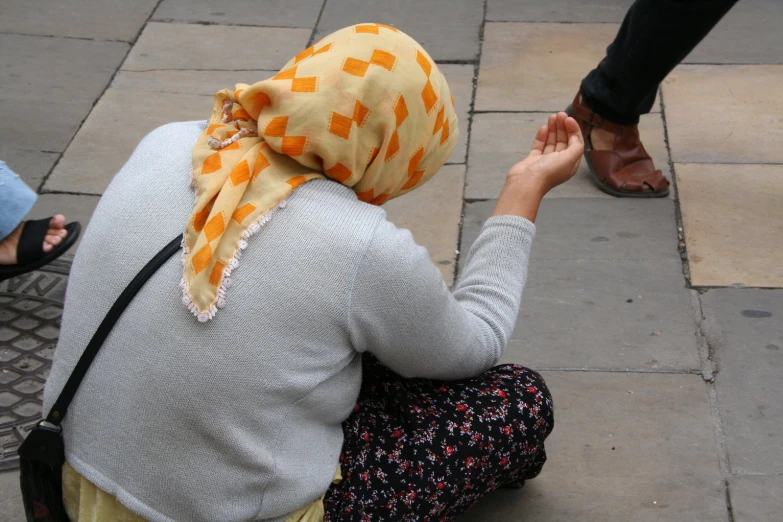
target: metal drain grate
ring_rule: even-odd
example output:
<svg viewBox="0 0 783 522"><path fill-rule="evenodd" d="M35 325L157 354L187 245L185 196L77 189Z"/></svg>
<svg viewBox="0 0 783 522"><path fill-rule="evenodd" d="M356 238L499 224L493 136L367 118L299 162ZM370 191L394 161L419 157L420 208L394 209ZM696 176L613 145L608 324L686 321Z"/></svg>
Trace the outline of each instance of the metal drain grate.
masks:
<svg viewBox="0 0 783 522"><path fill-rule="evenodd" d="M39 270L8 280L0 282L0 471L18 467L17 449L31 428L40 420L44 383L49 374L52 359L59 335L61 318L66 286L73 256L66 255Z"/></svg>

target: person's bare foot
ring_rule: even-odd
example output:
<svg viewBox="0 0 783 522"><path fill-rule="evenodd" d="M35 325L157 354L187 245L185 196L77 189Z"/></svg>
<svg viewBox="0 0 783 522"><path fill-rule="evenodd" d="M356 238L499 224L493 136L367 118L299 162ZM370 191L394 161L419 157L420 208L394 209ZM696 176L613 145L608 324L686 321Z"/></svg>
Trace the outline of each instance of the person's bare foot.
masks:
<svg viewBox="0 0 783 522"><path fill-rule="evenodd" d="M0 242L0 265L15 265L17 262L17 248L22 232L24 225L24 221L7 237ZM52 217L42 248L45 253L50 252L66 238L68 233L65 229L65 217L59 214Z"/></svg>

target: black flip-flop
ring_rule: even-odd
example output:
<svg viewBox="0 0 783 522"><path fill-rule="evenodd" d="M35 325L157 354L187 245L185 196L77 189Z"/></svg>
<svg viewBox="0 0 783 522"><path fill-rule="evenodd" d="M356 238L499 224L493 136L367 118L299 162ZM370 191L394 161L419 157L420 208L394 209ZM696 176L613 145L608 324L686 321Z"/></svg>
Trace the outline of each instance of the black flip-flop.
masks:
<svg viewBox="0 0 783 522"><path fill-rule="evenodd" d="M52 218L37 220L28 220L24 224L17 247L17 265L0 265L0 282L35 270L53 261L65 253L77 240L81 231L81 225L77 222L68 223L64 228L68 233L61 243L57 245L48 253L43 252L43 243Z"/></svg>

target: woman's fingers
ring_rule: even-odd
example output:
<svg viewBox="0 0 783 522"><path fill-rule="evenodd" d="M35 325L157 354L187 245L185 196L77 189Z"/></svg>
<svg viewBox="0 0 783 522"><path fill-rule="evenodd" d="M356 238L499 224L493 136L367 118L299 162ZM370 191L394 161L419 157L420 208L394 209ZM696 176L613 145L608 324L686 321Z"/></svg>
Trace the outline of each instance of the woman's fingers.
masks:
<svg viewBox="0 0 783 522"><path fill-rule="evenodd" d="M538 155L543 154L544 149L547 139L549 133L547 125L542 125L538 130L534 139L530 154L533 155Z"/></svg>
<svg viewBox="0 0 783 522"><path fill-rule="evenodd" d="M566 149L568 145L568 135L566 130L565 123L564 123L568 117L565 112L559 112L556 117L556 125L557 131L556 146L555 150L559 152Z"/></svg>
<svg viewBox="0 0 783 522"><path fill-rule="evenodd" d="M579 141L583 144L584 140L579 126L575 119L571 117L569 117L564 120L564 128L568 136L569 143L572 136L576 135Z"/></svg>
<svg viewBox="0 0 783 522"><path fill-rule="evenodd" d="M556 125L557 125L557 114L553 114L549 116L548 123L548 134L543 152L545 154L549 153L554 152L556 147L557 131Z"/></svg>
<svg viewBox="0 0 783 522"><path fill-rule="evenodd" d="M584 149L584 140L578 124L574 119L570 117L564 121L564 127L568 135L568 146L564 153L568 156L568 160L573 163L571 175L574 175L578 169Z"/></svg>
<svg viewBox="0 0 783 522"><path fill-rule="evenodd" d="M579 139L577 135L570 135L568 143L568 147L562 152L570 157L575 161L578 161L581 157L584 151L584 148L582 143Z"/></svg>

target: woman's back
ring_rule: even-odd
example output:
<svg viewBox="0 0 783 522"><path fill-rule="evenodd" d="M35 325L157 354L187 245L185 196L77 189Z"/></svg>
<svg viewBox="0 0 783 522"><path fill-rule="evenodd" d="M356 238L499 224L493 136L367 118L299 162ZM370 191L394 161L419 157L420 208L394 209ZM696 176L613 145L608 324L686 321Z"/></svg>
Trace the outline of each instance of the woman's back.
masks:
<svg viewBox="0 0 783 522"><path fill-rule="evenodd" d="M342 29L294 57L276 77L217 92L209 123L168 124L146 137L100 201L72 269L59 344L44 398L48 409L104 315L125 286L157 252L185 229L183 265L172 258L150 279L122 317L90 368L63 423L68 475L86 491L99 491L152 522L276 520L321 512L326 520L454 518L489 491L537 476L546 459L543 443L552 428L551 398L540 376L518 365L489 368L499 360L513 330L526 277L537 209L546 192L574 174L582 151L577 123L561 112L539 130L529 156L512 168L495 210L467 254L452 293L424 249L416 245L408 231L397 229L377 206L425 183L447 160L457 137L457 119L447 82L425 51L408 36L389 26L361 25ZM64 500L72 513L82 508L73 490ZM84 519L98 517L93 505L85 509ZM331 482L338 466L344 479Z"/></svg>
<svg viewBox="0 0 783 522"><path fill-rule="evenodd" d="M348 313L352 280L374 230L383 219L384 211L358 201L348 188L329 181L314 181L298 189L250 244L231 278L239 283L230 288L227 306L210 323L199 323L181 303L181 260L172 258L149 281L123 315L94 362L75 399L64 427L69 462L84 476L145 517L154 520L245 520L283 515L322 495L332 478L342 439L340 423L348 416L359 390L362 364L351 344ZM168 124L147 136L104 195L82 243L72 269L56 362L46 388L45 407L49 408L103 316L125 286L147 261L180 232L194 205L189 185L192 145L207 126L202 122Z"/></svg>

